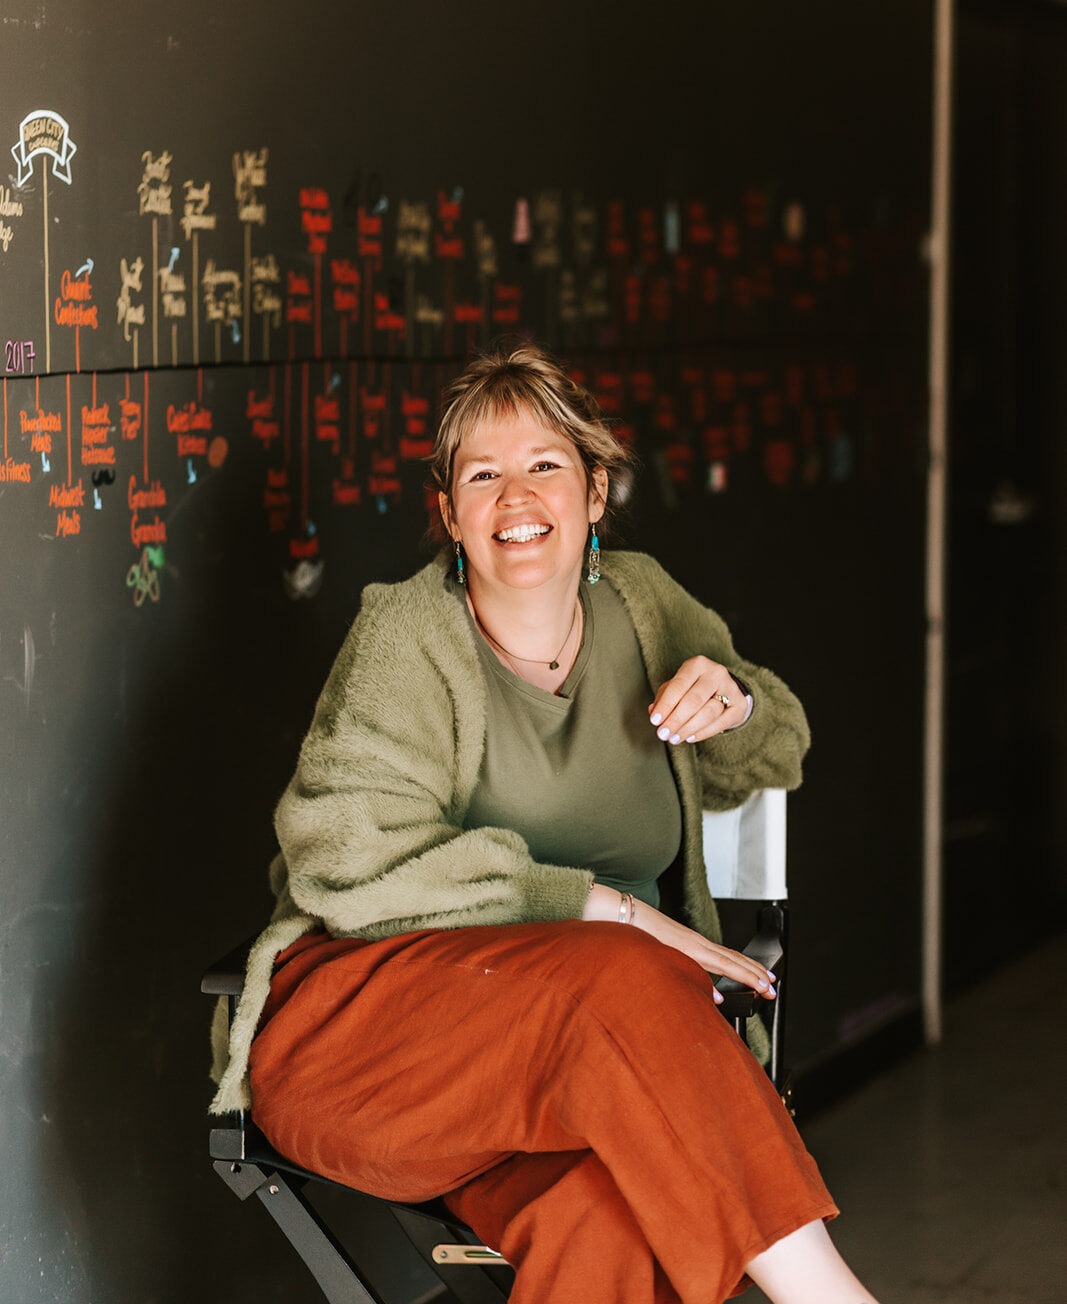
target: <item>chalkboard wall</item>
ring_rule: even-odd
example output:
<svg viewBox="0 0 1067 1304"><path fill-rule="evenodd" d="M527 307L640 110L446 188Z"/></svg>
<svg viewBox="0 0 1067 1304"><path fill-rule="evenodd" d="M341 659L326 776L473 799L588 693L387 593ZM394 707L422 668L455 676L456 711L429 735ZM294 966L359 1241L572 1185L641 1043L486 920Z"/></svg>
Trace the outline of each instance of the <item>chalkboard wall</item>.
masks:
<svg viewBox="0 0 1067 1304"><path fill-rule="evenodd" d="M794 938L790 1052L803 1066L914 1006L918 983L925 273L919 250L928 207L929 6L786 5L486 4L189 3L167 15L158 4L89 0L57 6L6 4L0 31L0 307L4 441L0 477L0 1010L0 1295L11 1302L312 1299L285 1246L223 1190L203 1156L207 1011L196 992L200 969L264 920L272 806L289 775L316 696L367 582L405 577L426 557L425 465L440 387L472 350L503 334L531 335L557 350L596 393L643 462L625 534L727 617L743 654L776 667L806 701L816 741L805 786L789 809ZM848 921L856 907L880 926L861 935Z"/></svg>

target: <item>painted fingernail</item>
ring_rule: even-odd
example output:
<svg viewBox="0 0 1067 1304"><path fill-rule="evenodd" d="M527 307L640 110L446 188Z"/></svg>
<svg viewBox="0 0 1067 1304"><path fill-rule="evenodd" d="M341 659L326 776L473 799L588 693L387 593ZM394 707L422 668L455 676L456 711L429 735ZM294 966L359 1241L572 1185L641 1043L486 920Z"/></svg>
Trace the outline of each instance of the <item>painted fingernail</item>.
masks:
<svg viewBox="0 0 1067 1304"><path fill-rule="evenodd" d="M768 977L772 983L776 981L776 976L774 972L767 970Z"/></svg>
<svg viewBox="0 0 1067 1304"><path fill-rule="evenodd" d="M724 999L722 995L717 989L713 988L712 990L713 994L713 999L716 1004L721 1004Z"/></svg>
<svg viewBox="0 0 1067 1304"><path fill-rule="evenodd" d="M695 735L690 735L692 736L687 737L686 741L691 744L696 741Z"/></svg>
<svg viewBox="0 0 1067 1304"><path fill-rule="evenodd" d="M681 740L679 734L674 734L669 737L669 742L674 745L678 744Z"/></svg>
<svg viewBox="0 0 1067 1304"><path fill-rule="evenodd" d="M670 731L668 727L664 725L657 732L658 739L665 740L669 737Z"/></svg>
<svg viewBox="0 0 1067 1304"><path fill-rule="evenodd" d="M651 722L653 726L657 726L661 724L662 720L662 714L658 713L653 714L651 718Z"/></svg>
<svg viewBox="0 0 1067 1304"><path fill-rule="evenodd" d="M770 985L767 981L761 980L757 980L757 986L761 989L767 989Z"/></svg>
<svg viewBox="0 0 1067 1304"><path fill-rule="evenodd" d="M767 988L767 995L772 997L776 997L776 988L772 985Z"/></svg>

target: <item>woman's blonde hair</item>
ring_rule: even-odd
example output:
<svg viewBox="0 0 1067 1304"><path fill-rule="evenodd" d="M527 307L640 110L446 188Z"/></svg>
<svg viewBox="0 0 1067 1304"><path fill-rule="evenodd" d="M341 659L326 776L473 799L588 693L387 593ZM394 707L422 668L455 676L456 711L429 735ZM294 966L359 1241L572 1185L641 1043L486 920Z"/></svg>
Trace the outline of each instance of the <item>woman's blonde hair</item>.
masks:
<svg viewBox="0 0 1067 1304"><path fill-rule="evenodd" d="M440 492L450 499L456 453L463 440L487 419L526 413L545 427L571 440L581 457L588 483L592 483L592 471L601 467L608 473L609 501L626 497L634 458L629 449L614 437L594 397L567 374L561 365L546 352L531 343L512 348L498 347L475 357L444 392L442 415L430 461L431 473Z"/></svg>

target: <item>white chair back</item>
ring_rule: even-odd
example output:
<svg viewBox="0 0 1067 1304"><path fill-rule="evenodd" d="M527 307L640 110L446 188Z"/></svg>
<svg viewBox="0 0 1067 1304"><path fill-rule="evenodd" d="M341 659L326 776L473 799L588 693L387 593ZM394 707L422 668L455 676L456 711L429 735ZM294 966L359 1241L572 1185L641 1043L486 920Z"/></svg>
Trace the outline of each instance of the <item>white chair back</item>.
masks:
<svg viewBox="0 0 1067 1304"><path fill-rule="evenodd" d="M767 789L755 792L742 806L723 812L703 812L703 847L708 885L714 899L786 900L786 792L782 789Z"/></svg>

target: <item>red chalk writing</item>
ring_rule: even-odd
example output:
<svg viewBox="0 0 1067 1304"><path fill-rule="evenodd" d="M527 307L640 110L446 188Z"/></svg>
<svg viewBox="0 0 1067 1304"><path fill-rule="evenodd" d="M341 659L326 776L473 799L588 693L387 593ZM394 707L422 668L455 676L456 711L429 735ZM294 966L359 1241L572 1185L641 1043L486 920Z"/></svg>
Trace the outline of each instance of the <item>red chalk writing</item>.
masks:
<svg viewBox="0 0 1067 1304"><path fill-rule="evenodd" d="M120 429L122 440L127 441L136 439L141 429L142 408L140 403L129 399L120 399Z"/></svg>
<svg viewBox="0 0 1067 1304"><path fill-rule="evenodd" d="M109 409L109 405L105 403L96 407L83 405L81 409L81 459L83 465L115 465L115 447L108 442L111 427Z"/></svg>
<svg viewBox="0 0 1067 1304"><path fill-rule="evenodd" d="M68 270L64 270L61 277L60 296L55 299L53 312L56 324L76 328L83 328L98 329L98 317L97 306L91 303L91 287L87 273L82 277L75 279Z"/></svg>
<svg viewBox="0 0 1067 1304"><path fill-rule="evenodd" d="M173 404L168 405L166 416L166 425L168 432L177 435L177 454L179 458L206 455L208 448L207 432L212 430L212 411L192 400L178 407Z"/></svg>
<svg viewBox="0 0 1067 1304"><path fill-rule="evenodd" d="M159 481L152 481L147 488L138 489L135 476L131 476L128 482L127 500L131 515L130 535L133 546L139 548L149 544L160 545L166 542L166 525L159 517L158 509L166 506L166 491ZM146 524L142 522L140 513L153 510L152 520Z"/></svg>

